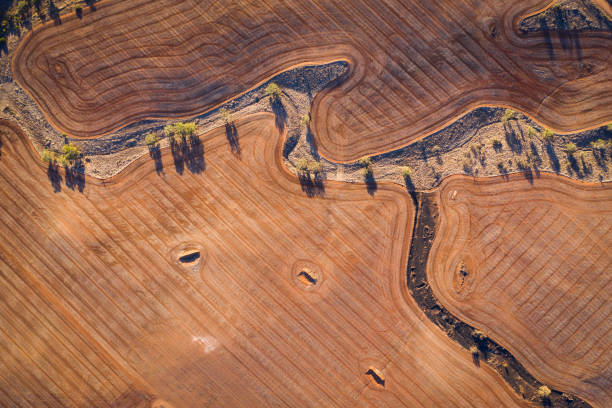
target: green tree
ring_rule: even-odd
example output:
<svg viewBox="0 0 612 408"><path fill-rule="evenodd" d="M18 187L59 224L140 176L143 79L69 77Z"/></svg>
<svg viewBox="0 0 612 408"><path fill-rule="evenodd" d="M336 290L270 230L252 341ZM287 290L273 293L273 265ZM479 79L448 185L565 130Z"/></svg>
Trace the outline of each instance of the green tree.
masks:
<svg viewBox="0 0 612 408"><path fill-rule="evenodd" d="M49 163L53 163L55 160L55 152L45 149L42 153L42 160L45 162Z"/></svg>
<svg viewBox="0 0 612 408"><path fill-rule="evenodd" d="M145 137L145 143L150 147L151 147L155 146L158 142L158 137L156 134L152 133L148 133Z"/></svg>
<svg viewBox="0 0 612 408"><path fill-rule="evenodd" d="M502 121L503 123L507 123L509 120L516 119L517 114L518 113L511 109L506 109L503 115L502 116Z"/></svg>
<svg viewBox="0 0 612 408"><path fill-rule="evenodd" d="M65 161L70 162L74 162L79 159L81 153L78 148L78 147L69 143L70 144L65 144L62 148Z"/></svg>
<svg viewBox="0 0 612 408"><path fill-rule="evenodd" d="M372 162L370 157L369 156L365 156L361 158L360 157L359 162L360 166L364 167L368 167L371 166Z"/></svg>
<svg viewBox="0 0 612 408"><path fill-rule="evenodd" d="M577 146L572 142L568 143L567 143L565 147L565 151L568 156L573 156L577 151Z"/></svg>
<svg viewBox="0 0 612 408"><path fill-rule="evenodd" d="M276 99L281 97L282 93L282 88L274 82L270 82L265 89L265 93L266 95Z"/></svg>
<svg viewBox="0 0 612 408"><path fill-rule="evenodd" d="M308 162L306 158L299 158L296 162L296 167L298 170L303 172L308 170Z"/></svg>
<svg viewBox="0 0 612 408"><path fill-rule="evenodd" d="M551 129L547 128L545 128L542 133L542 139L548 143L552 143L554 140L554 133Z"/></svg>
<svg viewBox="0 0 612 408"><path fill-rule="evenodd" d="M402 166L400 170L401 174L404 179L410 178L412 174L412 171L410 167L406 166Z"/></svg>

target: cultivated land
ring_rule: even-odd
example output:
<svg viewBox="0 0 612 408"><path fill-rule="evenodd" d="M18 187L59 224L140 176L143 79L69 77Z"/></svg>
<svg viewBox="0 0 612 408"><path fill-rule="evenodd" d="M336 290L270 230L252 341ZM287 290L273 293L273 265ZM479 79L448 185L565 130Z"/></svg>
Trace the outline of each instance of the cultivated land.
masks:
<svg viewBox="0 0 612 408"><path fill-rule="evenodd" d="M428 276L434 293L452 313L481 330L506 348L537 378L560 389L572 390L596 406L604 407L612 405L612 374L610 370L612 359L612 252L611 216L612 212L612 186L580 183L544 174L530 181L519 175L512 176L507 182L498 178L480 179L453 177L445 180L439 190L440 225L428 264Z"/></svg>
<svg viewBox="0 0 612 408"><path fill-rule="evenodd" d="M475 367L470 354L448 338L426 318L407 293L405 273L414 211L410 196L396 186L380 184L374 198L360 185L326 182L324 197L307 198L297 178L283 168L281 156L282 142L271 115L263 114L236 124L241 156L233 154L223 128L205 136L202 149L193 148L186 158L182 177L168 148L161 152L164 174L160 176L150 158L142 158L116 177L103 181L85 177L83 193L63 187L57 195L47 179L66 175L45 169L31 145L13 124L1 124L0 191L0 282L1 340L0 400L4 406L202 406L208 403L214 406L515 406L523 404L500 377L488 366Z"/></svg>
<svg viewBox="0 0 612 408"><path fill-rule="evenodd" d="M12 62L16 80L30 93L55 126L75 136L94 137L143 118L193 116L214 107L283 70L299 64L346 60L352 65L348 80L315 100L312 111L314 132L322 155L333 160L346 161L377 152L393 150L442 127L463 112L483 104L512 105L554 129L569 131L602 125L612 114L612 75L610 55L612 36L610 32L586 32L574 37L550 32L519 35L518 24L522 17L537 12L551 3L547 0L503 1L454 1L423 2L411 1L351 2L323 0L308 3L279 1L198 4L188 1L107 0L98 4L96 12L85 11L82 20L74 15L63 16L61 25L46 24L35 29L24 39Z"/></svg>

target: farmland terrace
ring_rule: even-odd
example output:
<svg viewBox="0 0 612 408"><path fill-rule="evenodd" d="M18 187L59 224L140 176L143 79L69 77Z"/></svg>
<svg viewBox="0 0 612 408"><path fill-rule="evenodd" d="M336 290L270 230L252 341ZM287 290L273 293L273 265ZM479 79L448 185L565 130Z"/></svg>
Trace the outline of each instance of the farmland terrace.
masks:
<svg viewBox="0 0 612 408"><path fill-rule="evenodd" d="M484 104L516 107L557 131L572 131L601 125L612 116L612 76L611 63L612 33L604 31L575 33L549 32L519 34L518 24L523 17L536 13L552 3L548 0L490 1L473 0L424 2L414 1L342 1L320 0L306 3L277 0L224 2L109 0L99 3L93 13L87 9L81 19L74 14L63 17L61 25L44 24L27 35L13 57L14 78L31 94L54 126L76 137L94 137L143 118L186 117L204 112L272 77L276 73L298 65L344 60L351 63L347 81L317 97L312 108L313 128L321 155L335 161L350 161L366 154L393 150L443 127L464 112Z"/></svg>
<svg viewBox="0 0 612 408"><path fill-rule="evenodd" d="M236 124L242 155L234 155L222 128L204 137L205 161L196 160L205 172L168 172L161 178L150 158L142 158L117 176L103 181L86 177L83 192L65 188L57 195L47 177L66 177L63 171L44 166L25 136L11 123L2 123L0 169L0 294L0 340L4 355L0 361L0 399L5 406L157 406L313 406L521 406L525 404L489 366L475 367L471 355L434 326L423 314L407 292L405 271L414 209L410 196L397 186L380 183L374 198L360 185L326 182L324 196L307 198L297 177L282 167L282 140L271 114L258 114ZM170 149L162 150L163 167L175 166Z"/></svg>

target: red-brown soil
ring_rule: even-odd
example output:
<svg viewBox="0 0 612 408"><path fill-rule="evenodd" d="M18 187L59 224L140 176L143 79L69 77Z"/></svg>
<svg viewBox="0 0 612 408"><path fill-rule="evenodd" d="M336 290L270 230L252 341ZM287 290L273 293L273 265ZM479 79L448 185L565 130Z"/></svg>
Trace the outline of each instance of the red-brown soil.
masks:
<svg viewBox="0 0 612 408"><path fill-rule="evenodd" d="M8 122L0 127L0 273L0 406L158 406L403 406L515 406L523 404L500 377L487 366L475 367L470 355L427 319L407 293L405 274L414 209L409 196L397 186L380 184L372 197L364 186L326 182L324 194L309 199L295 177L282 168L281 141L271 115L259 115L236 125L242 156L233 155L222 129L204 137L205 171L176 173L169 150L162 151L164 173L158 176L152 159L142 158L116 177L105 181L86 178L82 194L62 186L62 193L55 193L45 174L45 168L24 135ZM314 289L304 287L295 276L305 268L318 278ZM177 258L199 250L200 258L186 265ZM368 371L385 378L383 386Z"/></svg>
<svg viewBox="0 0 612 408"><path fill-rule="evenodd" d="M279 0L200 3L172 0L107 0L97 4L95 13L86 9L82 20L73 14L62 17L62 25L46 24L35 29L23 41L13 58L14 77L29 92L56 127L76 136L93 137L147 117L184 117L201 113L297 64L316 63L342 59L351 62L349 77L342 85L318 96L313 107L313 128L320 152L331 160L348 161L367 154L395 149L444 126L460 114L483 104L510 105L526 112L546 125L563 132L601 125L612 117L612 32L588 32L571 35L545 32L518 36L517 24L523 16L534 13L551 4L551 0L469 0L419 1L413 0L296 2Z"/></svg>
<svg viewBox="0 0 612 408"><path fill-rule="evenodd" d="M510 176L508 182L501 178L479 179L453 177L445 180L440 189L440 228L428 264L428 275L434 293L449 310L461 319L479 328L507 349L538 379L559 389L572 391L598 407L607 407L612 405L612 338L610 334L612 327L612 252L611 216L612 212L612 184L586 184L559 177L543 174L530 182L520 175Z"/></svg>

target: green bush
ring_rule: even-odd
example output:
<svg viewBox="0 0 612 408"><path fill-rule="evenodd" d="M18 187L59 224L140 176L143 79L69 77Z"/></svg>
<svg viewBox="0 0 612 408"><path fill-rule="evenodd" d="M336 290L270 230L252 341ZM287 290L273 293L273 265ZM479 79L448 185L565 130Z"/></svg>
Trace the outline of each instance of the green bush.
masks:
<svg viewBox="0 0 612 408"><path fill-rule="evenodd" d="M543 398L547 398L551 395L551 391L550 388L544 385L543 385L539 387L536 392L539 397Z"/></svg>
<svg viewBox="0 0 612 408"><path fill-rule="evenodd" d="M228 124L232 122L232 116L230 112L225 108L221 108L219 111L220 114L225 123Z"/></svg>
<svg viewBox="0 0 612 408"><path fill-rule="evenodd" d="M567 143L565 147L565 153L569 156L573 156L577 151L577 146L572 142L568 143Z"/></svg>
<svg viewBox="0 0 612 408"><path fill-rule="evenodd" d="M309 162L307 167L308 171L314 174L317 174L322 172L323 167L321 163L316 161L313 161Z"/></svg>
<svg viewBox="0 0 612 408"><path fill-rule="evenodd" d="M156 134L152 133L148 133L145 137L145 142L148 146L152 147L156 145L158 141L158 137Z"/></svg>
<svg viewBox="0 0 612 408"><path fill-rule="evenodd" d="M507 123L509 120L516 119L518 113L511 109L506 109L503 115L502 116L502 121L503 123Z"/></svg>
<svg viewBox="0 0 612 408"><path fill-rule="evenodd" d="M532 126L528 126L526 130L527 135L531 137L533 137L537 135L538 133Z"/></svg>
<svg viewBox="0 0 612 408"><path fill-rule="evenodd" d="M301 116L301 123L306 126L308 126L310 123L311 119L309 114L305 114Z"/></svg>
<svg viewBox="0 0 612 408"><path fill-rule="evenodd" d="M55 152L45 149L42 153L42 160L45 162L49 163L53 163L55 160Z"/></svg>
<svg viewBox="0 0 612 408"><path fill-rule="evenodd" d="M595 150L604 150L606 147L606 143L605 141L601 139L597 139L596 141L591 141L590 143L591 147Z"/></svg>
<svg viewBox="0 0 612 408"><path fill-rule="evenodd" d="M265 90L265 94L273 98L279 98L282 94L282 89L280 86L273 82L272 82L267 85L267 86Z"/></svg>
<svg viewBox="0 0 612 408"><path fill-rule="evenodd" d="M307 171L308 167L308 163L306 159L304 158L299 158L296 162L296 168L300 171Z"/></svg>
<svg viewBox="0 0 612 408"><path fill-rule="evenodd" d="M65 160L69 162L73 162L77 160L80 157L81 153L77 147L71 144L65 144L62 149L64 154L63 156Z"/></svg>
<svg viewBox="0 0 612 408"><path fill-rule="evenodd" d="M371 166L372 162L371 163L371 159L369 156L365 156L360 159L359 160L359 164L363 167L367 167Z"/></svg>
<svg viewBox="0 0 612 408"><path fill-rule="evenodd" d="M542 133L542 136L543 140L549 143L552 143L554 140L554 133L551 129L547 128L545 128Z"/></svg>
<svg viewBox="0 0 612 408"><path fill-rule="evenodd" d="M406 166L402 166L400 170L401 172L402 177L406 179L406 178L410 178L412 174L412 171L410 167Z"/></svg>

